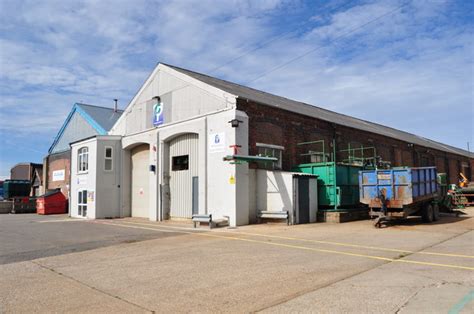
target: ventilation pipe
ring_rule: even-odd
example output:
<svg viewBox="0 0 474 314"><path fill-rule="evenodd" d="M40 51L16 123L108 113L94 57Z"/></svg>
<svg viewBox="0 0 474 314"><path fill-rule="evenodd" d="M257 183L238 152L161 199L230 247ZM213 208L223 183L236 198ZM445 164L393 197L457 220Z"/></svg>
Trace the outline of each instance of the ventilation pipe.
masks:
<svg viewBox="0 0 474 314"><path fill-rule="evenodd" d="M117 112L118 110L118 99L114 99L114 112Z"/></svg>

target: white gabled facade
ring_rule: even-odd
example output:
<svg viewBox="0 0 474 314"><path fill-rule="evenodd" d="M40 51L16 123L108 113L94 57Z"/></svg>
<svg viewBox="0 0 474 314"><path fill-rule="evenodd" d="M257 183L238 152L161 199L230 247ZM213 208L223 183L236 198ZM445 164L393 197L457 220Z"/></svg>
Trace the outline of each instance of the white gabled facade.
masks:
<svg viewBox="0 0 474 314"><path fill-rule="evenodd" d="M70 216L81 217L78 208L82 206L79 197L79 192L86 191L95 197L88 199L91 203L87 210L86 217L91 219L109 217L143 217L155 221L177 218L189 219L194 214L207 215L212 214L213 219L228 218L231 226L244 225L255 221L256 214L257 209L254 193L255 177L249 170L247 163L235 164L222 160L225 156L234 154L233 145L240 145L238 155L248 155L248 118L246 114L236 109L236 96L204 83L160 63L149 77L107 135L72 144L72 195L70 205ZM79 173L78 168L78 152L81 147L90 147L89 173ZM114 147L114 171L103 174L103 166L106 142ZM162 124L153 127L153 108L157 101L156 97L161 98L163 117ZM239 127L232 127L229 122L234 119L240 120ZM102 201L106 199L114 199L110 203Z"/></svg>
<svg viewBox="0 0 474 314"><path fill-rule="evenodd" d="M72 161L73 169L71 208L71 216L80 217L78 210L80 203L78 199L78 191L88 191L89 196L94 195L95 199L89 198L90 204L87 210L87 218L119 217L134 216L143 217L143 208L147 208L147 218L156 221L172 218L191 218L192 214L211 214L216 218L229 217L231 226L248 224L248 164L236 165L223 161L223 156L233 154L233 149L229 146L237 144L241 146L239 153L247 155L248 127L246 114L235 109L236 96L225 92L194 79L160 63L152 73L111 130L108 137L98 137L73 144ZM120 144L114 157L116 166L113 171L119 187L114 189L112 182L103 182L103 170L99 165L103 160L103 141L117 141L118 137ZM78 150L82 147L89 147L89 171L85 173L78 172ZM163 124L153 127L153 107L156 103L156 96L160 97L163 105ZM100 202L103 194L119 200L115 211L110 209L107 204ZM187 159L192 169L176 170L174 163L183 162ZM234 118L244 122L237 128L232 128L228 122ZM217 144L210 144L209 137L215 139L216 135L222 140ZM186 176L185 171L194 174Z"/></svg>

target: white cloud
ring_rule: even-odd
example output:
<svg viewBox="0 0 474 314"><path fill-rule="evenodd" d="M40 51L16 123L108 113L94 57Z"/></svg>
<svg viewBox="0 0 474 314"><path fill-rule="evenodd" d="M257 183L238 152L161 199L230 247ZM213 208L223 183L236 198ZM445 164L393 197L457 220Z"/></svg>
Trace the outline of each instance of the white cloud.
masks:
<svg viewBox="0 0 474 314"><path fill-rule="evenodd" d="M256 50L221 68L213 74L232 81L245 83L273 68L312 49L319 50L249 84L257 88L377 122L397 127L431 138L464 147L470 135L455 133L458 125L472 125L473 96L472 55L472 23L456 21L449 15L456 11L463 12L458 3L450 1L414 1L399 11L328 45L329 41L352 29L394 9L401 4L401 0L367 1L346 5L341 1L310 7L307 2L285 1L211 1L125 1L1 1L0 49L0 133L17 132L18 125L22 126L18 136L28 137L29 130L36 129L44 138L52 139L74 102L80 101L100 105L112 105L112 98L119 98L122 106L133 96L158 60L200 71L205 73L269 41L269 45Z"/></svg>

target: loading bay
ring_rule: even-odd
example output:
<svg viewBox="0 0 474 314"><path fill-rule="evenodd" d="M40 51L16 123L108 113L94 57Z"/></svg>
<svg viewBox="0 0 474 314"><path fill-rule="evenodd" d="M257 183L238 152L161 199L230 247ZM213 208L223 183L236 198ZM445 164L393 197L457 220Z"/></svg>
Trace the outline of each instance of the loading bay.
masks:
<svg viewBox="0 0 474 314"><path fill-rule="evenodd" d="M0 313L27 312L169 312L265 312L274 313L303 312L334 313L474 313L474 208L463 209L465 216L444 215L437 223L423 224L416 218L381 229L374 228L369 220L339 224L322 223L292 226L280 224L252 225L238 228L193 229L190 224L176 222L158 223L133 218L95 221L71 219L66 216L0 215Z"/></svg>

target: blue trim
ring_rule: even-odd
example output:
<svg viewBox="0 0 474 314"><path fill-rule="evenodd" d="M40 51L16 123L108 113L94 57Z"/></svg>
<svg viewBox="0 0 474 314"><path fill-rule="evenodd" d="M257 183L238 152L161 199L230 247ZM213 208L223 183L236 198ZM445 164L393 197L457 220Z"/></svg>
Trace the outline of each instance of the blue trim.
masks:
<svg viewBox="0 0 474 314"><path fill-rule="evenodd" d="M52 151L58 142L65 130L65 129L69 123L73 116L76 111L100 134L98 135L106 135L107 131L101 126L86 112L81 108L79 103L74 103L73 107L55 138L52 144L48 150L49 155Z"/></svg>
<svg viewBox="0 0 474 314"><path fill-rule="evenodd" d="M67 125L71 119L76 110L77 106L77 102L73 107L59 131L54 140L52 144L48 150L49 155L59 140L65 129Z"/></svg>

